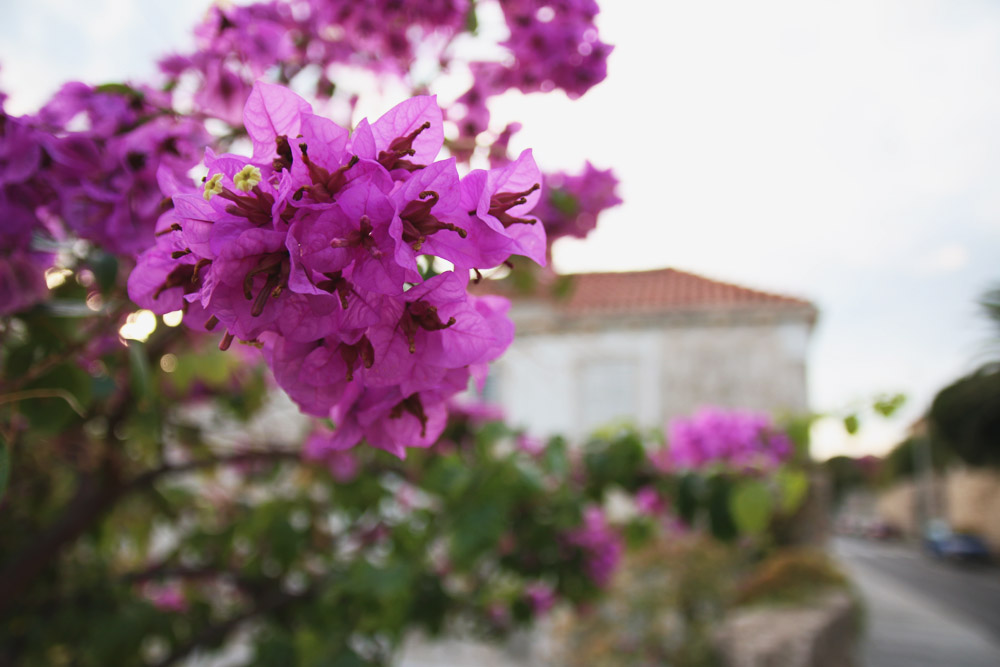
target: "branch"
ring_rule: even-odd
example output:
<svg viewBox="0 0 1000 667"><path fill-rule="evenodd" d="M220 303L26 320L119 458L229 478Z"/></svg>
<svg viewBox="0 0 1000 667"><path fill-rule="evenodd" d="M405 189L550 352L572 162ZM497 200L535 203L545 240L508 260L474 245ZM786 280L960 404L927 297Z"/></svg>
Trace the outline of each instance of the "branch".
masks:
<svg viewBox="0 0 1000 667"><path fill-rule="evenodd" d="M145 569L126 573L121 576L125 583L143 583L150 580L170 578L195 579L214 577L231 576L232 572L214 567L195 567L171 566L167 563L160 563Z"/></svg>
<svg viewBox="0 0 1000 667"><path fill-rule="evenodd" d="M0 616L9 607L18 602L20 597L58 554L62 546L75 540L95 523L97 519L113 506L122 496L122 488L115 478L113 470L105 469L106 475L84 477L66 511L36 539L6 564L0 572Z"/></svg>
<svg viewBox="0 0 1000 667"><path fill-rule="evenodd" d="M15 379L6 387L7 391L14 391L37 379L58 365L72 358L75 354L79 353L101 333L107 330L110 322L111 327L116 328L118 320L125 308L125 304L119 304L118 306L108 311L92 326L83 331L77 340L67 343L64 349L56 353L52 353L29 369L23 376Z"/></svg>
<svg viewBox="0 0 1000 667"><path fill-rule="evenodd" d="M300 452L284 449L243 452L227 456L210 457L172 466L165 465L143 473L129 481L121 481L114 463L106 462L103 475L84 477L61 518L41 532L40 536L0 569L0 617L13 605L58 554L63 546L73 542L90 528L108 511L129 494L147 488L162 477L220 465L233 465L263 461L299 460Z"/></svg>
<svg viewBox="0 0 1000 667"><path fill-rule="evenodd" d="M301 459L301 451L289 449L266 449L240 452L235 454L208 457L177 464L166 464L146 472L133 479L128 485L129 490L137 490L151 485L163 477L219 466L237 465L260 462L296 461Z"/></svg>
<svg viewBox="0 0 1000 667"><path fill-rule="evenodd" d="M250 597L258 595L267 584L273 583L273 579L261 578L255 578L243 576L234 571L211 566L199 567L172 566L168 563L163 562L145 569L124 574L122 580L128 584L143 584L152 580L161 580L174 578L188 580L210 579L215 580L228 580Z"/></svg>
<svg viewBox="0 0 1000 667"><path fill-rule="evenodd" d="M203 645L216 645L234 630L247 621L257 616L275 611L293 602L305 599L312 595L315 588L309 585L303 592L295 594L283 591L279 588L271 591L265 595L252 607L246 611L218 624L209 626L198 633L187 642L177 647L161 662L155 663L155 667L168 667L177 663Z"/></svg>

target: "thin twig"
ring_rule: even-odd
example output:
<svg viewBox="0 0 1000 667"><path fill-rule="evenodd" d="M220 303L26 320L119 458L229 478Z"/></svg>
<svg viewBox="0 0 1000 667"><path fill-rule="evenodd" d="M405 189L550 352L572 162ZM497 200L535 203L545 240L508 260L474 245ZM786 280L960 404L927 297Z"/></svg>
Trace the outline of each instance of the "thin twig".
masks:
<svg viewBox="0 0 1000 667"><path fill-rule="evenodd" d="M130 489L145 488L162 477L195 471L200 469L221 466L226 466L268 461L297 460L301 458L301 452L290 449L266 449L240 452L235 454L209 457L176 464L166 464L141 474L127 484Z"/></svg>
<svg viewBox="0 0 1000 667"><path fill-rule="evenodd" d="M86 414L82 406L73 395L64 389L53 388L51 389L36 389L26 390L0 395L0 404L15 402L28 399L39 398L62 398L79 417L85 418Z"/></svg>

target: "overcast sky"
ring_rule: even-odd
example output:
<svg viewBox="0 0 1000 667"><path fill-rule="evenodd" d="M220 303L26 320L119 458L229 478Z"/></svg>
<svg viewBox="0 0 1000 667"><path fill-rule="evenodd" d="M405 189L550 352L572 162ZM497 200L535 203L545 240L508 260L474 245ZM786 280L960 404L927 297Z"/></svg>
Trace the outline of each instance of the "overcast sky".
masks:
<svg viewBox="0 0 1000 667"><path fill-rule="evenodd" d="M897 441L904 427L924 410L938 388L983 362L989 331L974 302L990 284L1000 282L1000 5L986 0L698 0L605 0L599 24L603 40L615 44L607 80L575 103L555 95L508 95L494 103L494 118L524 123L514 148L531 146L543 169L577 169L586 158L619 174L624 205L605 215L598 231L584 242L566 241L557 246L556 264L563 271L616 270L674 267L749 286L810 298L821 308L810 361L810 401L817 411L836 411L883 391L903 391L911 397L906 411L890 424L871 424L855 439L830 424L814 432L816 454L882 452ZM0 0L0 88L11 95L9 111L30 112L65 80L103 81L150 75L156 55L190 46L189 29L208 4L194 0L159 3L124 0Z"/></svg>

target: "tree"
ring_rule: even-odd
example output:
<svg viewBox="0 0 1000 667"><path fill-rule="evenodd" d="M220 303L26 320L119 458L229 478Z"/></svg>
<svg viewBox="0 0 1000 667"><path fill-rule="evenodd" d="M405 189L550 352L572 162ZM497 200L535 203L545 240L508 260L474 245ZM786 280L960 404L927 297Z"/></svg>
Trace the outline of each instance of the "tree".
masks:
<svg viewBox="0 0 1000 667"><path fill-rule="evenodd" d="M966 464L974 466L1000 466L1000 365L994 363L986 365L969 375L958 380L938 393L932 403L929 415L932 437L945 446Z"/></svg>

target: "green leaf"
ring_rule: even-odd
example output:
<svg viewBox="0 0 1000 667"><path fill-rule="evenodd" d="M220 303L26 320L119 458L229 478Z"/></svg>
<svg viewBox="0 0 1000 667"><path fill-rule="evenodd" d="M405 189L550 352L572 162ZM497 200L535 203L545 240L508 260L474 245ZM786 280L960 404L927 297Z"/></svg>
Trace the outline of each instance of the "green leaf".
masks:
<svg viewBox="0 0 1000 667"><path fill-rule="evenodd" d="M478 20L476 14L475 2L472 1L466 16L466 29L470 34L476 35L478 30Z"/></svg>
<svg viewBox="0 0 1000 667"><path fill-rule="evenodd" d="M596 438L587 443L584 450L584 462L588 475L589 485L595 497L600 497L607 486L618 485L630 491L637 477L638 469L644 464L646 457L641 438L633 431L627 431L610 440Z"/></svg>
<svg viewBox="0 0 1000 667"><path fill-rule="evenodd" d="M507 509L499 504L499 498L490 499L477 498L480 502L475 503L469 502L460 510L456 511L453 525L452 548L453 561L460 566L469 566L484 554L494 551L499 540L508 523Z"/></svg>
<svg viewBox="0 0 1000 667"><path fill-rule="evenodd" d="M560 212L567 216L575 216L579 212L580 206L579 201L576 196L565 190L556 188L549 191L549 201Z"/></svg>
<svg viewBox="0 0 1000 667"><path fill-rule="evenodd" d="M169 374L169 380L179 392L187 392L194 382L198 381L213 389L221 390L227 386L234 364L235 355L214 348L200 352L178 355L175 370Z"/></svg>
<svg viewBox="0 0 1000 667"><path fill-rule="evenodd" d="M568 473L569 467L569 459L566 440L558 436L550 439L543 453L543 463L545 470L561 478Z"/></svg>
<svg viewBox="0 0 1000 667"><path fill-rule="evenodd" d="M675 501L675 506L679 515L686 523L691 524L694 522L699 505L701 496L700 481L693 473L688 473L681 477L678 484Z"/></svg>
<svg viewBox="0 0 1000 667"><path fill-rule="evenodd" d="M894 395L881 397L874 402L873 407L874 411L884 417L890 417L906 402L906 396L903 394L896 394Z"/></svg>
<svg viewBox="0 0 1000 667"><path fill-rule="evenodd" d="M784 514L792 514L797 510L805 499L809 488L808 477L804 471L788 468L784 468L778 472L777 477L780 493L780 511Z"/></svg>
<svg viewBox="0 0 1000 667"><path fill-rule="evenodd" d="M770 491L764 482L757 480L743 480L736 484L729 496L729 511L736 526L741 533L752 534L762 533L769 525L773 510L773 501Z"/></svg>
<svg viewBox="0 0 1000 667"><path fill-rule="evenodd" d="M856 414L852 414L844 417L843 423L844 421L844 426L849 435L853 435L857 433L859 429L859 420Z"/></svg>
<svg viewBox="0 0 1000 667"><path fill-rule="evenodd" d="M98 253L93 258L90 265L100 289L103 293L107 294L116 283L118 271L118 261L115 256L107 253Z"/></svg>
<svg viewBox="0 0 1000 667"><path fill-rule="evenodd" d="M460 498L472 481L469 469L453 458L442 458L431 465L421 485L427 490L440 495L447 499Z"/></svg>
<svg viewBox="0 0 1000 667"><path fill-rule="evenodd" d="M735 539L739 535L739 530L732 513L732 484L730 480L721 475L711 477L706 481L707 495L706 507L708 511L709 527L713 536L720 540L727 541Z"/></svg>
<svg viewBox="0 0 1000 667"><path fill-rule="evenodd" d="M97 86L95 90L100 93L111 94L115 94L135 97L141 99L145 97L143 92L125 84L119 83L108 83Z"/></svg>

